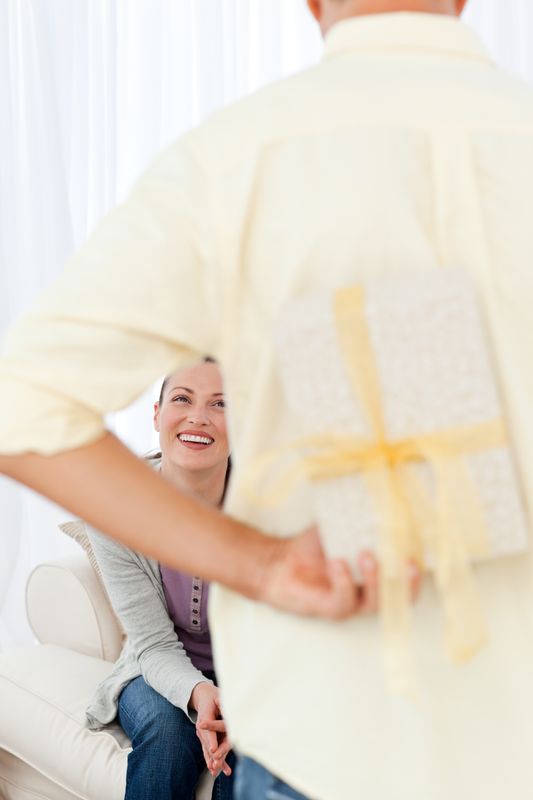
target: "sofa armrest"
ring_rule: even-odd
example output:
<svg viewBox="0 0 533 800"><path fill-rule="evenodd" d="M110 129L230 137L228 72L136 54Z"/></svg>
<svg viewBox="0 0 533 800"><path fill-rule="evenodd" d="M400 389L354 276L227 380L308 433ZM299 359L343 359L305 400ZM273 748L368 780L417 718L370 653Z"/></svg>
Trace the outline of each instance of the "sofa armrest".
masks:
<svg viewBox="0 0 533 800"><path fill-rule="evenodd" d="M29 576L26 589L26 607L29 623L37 639L44 644L55 644L94 657L110 661L116 661L122 648L123 634L103 587L85 555L79 555L39 564Z"/></svg>

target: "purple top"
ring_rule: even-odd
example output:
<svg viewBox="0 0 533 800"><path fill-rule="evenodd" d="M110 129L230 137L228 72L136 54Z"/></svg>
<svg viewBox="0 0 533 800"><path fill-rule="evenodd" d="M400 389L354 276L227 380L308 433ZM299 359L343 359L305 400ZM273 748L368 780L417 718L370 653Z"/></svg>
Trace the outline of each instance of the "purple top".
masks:
<svg viewBox="0 0 533 800"><path fill-rule="evenodd" d="M160 570L163 588L168 607L169 615L173 622L176 633L193 665L202 672L213 671L213 662L211 642L207 619L207 605L209 589L209 583L176 570L160 565Z"/></svg>

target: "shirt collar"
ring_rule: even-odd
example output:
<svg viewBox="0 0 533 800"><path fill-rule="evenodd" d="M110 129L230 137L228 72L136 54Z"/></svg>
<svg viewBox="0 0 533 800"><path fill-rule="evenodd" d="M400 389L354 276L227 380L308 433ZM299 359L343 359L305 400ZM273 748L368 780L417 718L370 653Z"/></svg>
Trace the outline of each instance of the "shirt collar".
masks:
<svg viewBox="0 0 533 800"><path fill-rule="evenodd" d="M347 53L380 52L403 50L438 53L488 62L492 60L488 52L472 30L457 18L447 15L403 12L352 17L335 24L326 34L324 57L328 58Z"/></svg>

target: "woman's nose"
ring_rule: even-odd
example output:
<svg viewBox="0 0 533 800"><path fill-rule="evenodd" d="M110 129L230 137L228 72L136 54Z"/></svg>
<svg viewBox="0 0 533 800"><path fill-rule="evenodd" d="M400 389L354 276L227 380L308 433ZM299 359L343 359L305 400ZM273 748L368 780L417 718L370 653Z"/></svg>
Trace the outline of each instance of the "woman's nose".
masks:
<svg viewBox="0 0 533 800"><path fill-rule="evenodd" d="M188 418L189 422L196 424L203 425L209 423L209 418L206 410L202 408L191 408L189 411Z"/></svg>

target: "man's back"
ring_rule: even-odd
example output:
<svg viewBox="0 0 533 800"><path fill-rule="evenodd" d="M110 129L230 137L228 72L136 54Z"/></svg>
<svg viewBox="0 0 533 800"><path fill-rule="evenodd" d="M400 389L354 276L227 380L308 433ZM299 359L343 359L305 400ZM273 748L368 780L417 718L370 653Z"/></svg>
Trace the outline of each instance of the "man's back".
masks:
<svg viewBox="0 0 533 800"><path fill-rule="evenodd" d="M103 412L126 405L156 375L193 356L210 353L223 367L234 468L226 506L232 516L274 533L291 534L313 523L312 491L303 481L282 501L259 509L241 489L261 453L295 442L299 421L285 403L272 350L278 314L295 297L383 276L460 266L471 274L478 289L497 356L502 388L529 504L533 504L533 436L528 421L533 345L528 331L533 257L533 102L531 93L493 67L475 38L458 22L445 16L394 14L350 20L331 29L323 64L220 113L167 150L143 178L128 200L100 225L59 283L12 332L7 357L2 360L0 439L5 453L63 453L59 461L78 464L77 455L65 452L92 443L91 499L104 516L99 469L123 495L123 484L104 471L108 439L101 445ZM471 664L458 668L447 663L442 644L442 609L428 580L414 614L420 693L416 703L390 695L382 669L382 639L378 618L355 618L342 623L297 619L213 586L210 619L228 729L238 748L311 797L321 800L349 800L354 797L426 800L523 798L533 796L533 690L530 675L533 660L532 577L529 559L514 556L475 568L491 643ZM220 531L229 569L210 573L237 587L254 585L235 579L236 563L258 567L252 548L240 562L235 543L247 550L243 530L227 519ZM173 515L164 511L153 526L161 555L163 532L187 552L183 537L174 537ZM320 407L312 393L300 399L327 421L338 397L333 383L329 402ZM183 529L199 536L202 559L216 532L196 524ZM76 508L87 508L75 479L58 497L76 496ZM44 469L31 459L29 485L43 487L34 474ZM141 492L130 503L144 514L148 497ZM279 476L285 463L281 455L269 471ZM350 3L333 1L329 8L350 8ZM124 541L133 541L132 532L121 528ZM182 503L166 498L175 514ZM133 514L128 523L142 539ZM68 468L59 468L62 484Z"/></svg>
<svg viewBox="0 0 533 800"><path fill-rule="evenodd" d="M219 328L227 332L216 353L225 368L236 465L227 511L268 530L289 533L312 522L310 495L304 486L294 491L288 501L268 509L257 509L240 491L241 482L259 454L294 440L297 422L283 403L271 346L277 314L289 300L303 293L359 282L371 277L458 266L472 274L482 298L499 363L503 390L529 502L533 504L533 435L526 424L532 385L533 340L528 328L533 282L533 93L496 69L472 34L456 20L429 15L396 14L350 20L334 27L327 40L325 61L318 67L269 89L218 115L190 138L208 173L213 226L217 236L213 257L218 267ZM380 623L371 618L328 624L283 616L217 588L211 608L216 650L230 730L240 749L310 796L331 800L358 796L422 799L526 797L533 791L530 667L533 655L533 629L529 609L533 594L528 559L513 557L476 570L491 636L490 646L467 667L450 667L443 652L441 613L431 585L426 586L415 615L421 699L417 705L389 695L381 669Z"/></svg>

